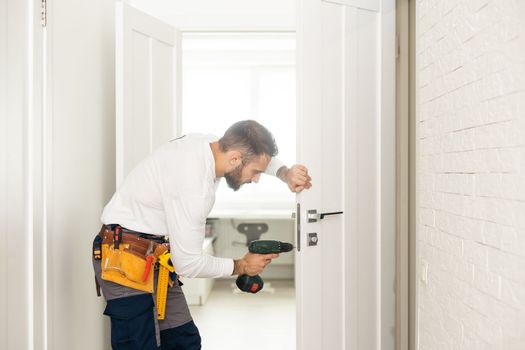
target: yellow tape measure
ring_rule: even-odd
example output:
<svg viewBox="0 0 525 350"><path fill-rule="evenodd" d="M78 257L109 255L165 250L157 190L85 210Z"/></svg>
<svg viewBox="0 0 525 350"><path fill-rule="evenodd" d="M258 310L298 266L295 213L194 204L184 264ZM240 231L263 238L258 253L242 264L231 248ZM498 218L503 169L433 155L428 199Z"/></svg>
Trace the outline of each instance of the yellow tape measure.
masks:
<svg viewBox="0 0 525 350"><path fill-rule="evenodd" d="M174 267L169 264L170 258L170 252L166 251L158 257L159 265L159 270L157 286L157 318L162 321L165 317L165 312L167 296L167 292L169 280L169 273L174 271Z"/></svg>

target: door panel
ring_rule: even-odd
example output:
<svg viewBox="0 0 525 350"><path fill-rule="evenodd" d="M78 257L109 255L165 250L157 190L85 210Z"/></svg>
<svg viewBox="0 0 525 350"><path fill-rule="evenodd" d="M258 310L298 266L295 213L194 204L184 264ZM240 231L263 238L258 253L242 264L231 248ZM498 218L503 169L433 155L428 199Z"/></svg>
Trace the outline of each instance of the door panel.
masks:
<svg viewBox="0 0 525 350"><path fill-rule="evenodd" d="M126 4L116 3L116 82L117 126L116 144L117 152L117 186L132 168L156 147L174 137L177 132L175 127L180 119L180 99L178 94L180 83L180 34L177 29Z"/></svg>
<svg viewBox="0 0 525 350"><path fill-rule="evenodd" d="M347 317L357 319L351 326L350 333L356 340L356 349L381 349L381 343L378 334L380 330L379 316L381 304L378 298L380 294L380 251L379 246L381 231L379 220L381 214L379 207L381 200L379 183L380 177L379 170L381 158L379 133L381 129L378 103L380 94L378 74L379 60L377 46L379 14L359 9L353 9L355 24L355 46L358 50L353 67L349 71L354 73L346 79L357 82L355 97L355 113L350 113L347 117L355 121L354 137L356 141L355 148L350 148L351 158L349 166L356 169L355 177L350 180L354 182L355 192L351 193L347 201L354 202L355 211L349 213L348 221L356 223L351 233L356 250L357 258L353 263L357 265L357 274L349 276L347 283L356 286L354 293L348 292L347 297L355 299L356 310L347 310Z"/></svg>
<svg viewBox="0 0 525 350"><path fill-rule="evenodd" d="M298 207L298 236L297 243L301 246L295 258L296 264L296 288L297 326L296 330L297 342L297 349L306 350L323 349L323 322L326 317L323 313L323 288L320 279L322 279L322 250L317 246L308 246L308 234L319 233L320 223L307 223L306 211L310 209L319 209L322 198L322 159L321 143L316 141L322 139L318 131L322 130L322 121L320 117L322 112L322 103L319 88L322 82L321 68L323 57L319 54L322 29L320 13L320 1L298 1L297 50L297 161L308 166L310 174L313 180L313 186L308 190L297 195Z"/></svg>
<svg viewBox="0 0 525 350"><path fill-rule="evenodd" d="M394 276L392 270L384 267L383 257L390 257L396 246L390 242L395 232L394 227L383 227L384 218L395 217L395 208L383 204L395 189L388 181L394 178L395 166L390 161L395 148L388 142L395 131L391 126L395 113L385 101L395 97L395 91L388 83L390 65L384 67L385 60L395 64L395 50L384 42L396 41L394 36L383 36L381 29L394 32L394 28L383 28L385 15L382 11L372 11L348 5L348 1L303 0L299 5L298 48L298 161L310 167L314 186L297 197L301 210L301 249L297 254L297 306L298 310L297 339L298 348L303 350L336 349L393 349L394 304L388 305L393 294ZM307 222L307 212L310 208L321 212L344 211L343 215L329 216L319 222ZM308 233L318 233L318 245L308 246Z"/></svg>
<svg viewBox="0 0 525 350"><path fill-rule="evenodd" d="M124 81L124 108L121 122L124 129L122 137L123 145L122 151L123 159L123 178L142 159L149 154L150 150L151 132L150 128L151 120L150 112L151 108L150 79L150 41L148 37L140 33L131 31L131 55L127 56L130 61L130 66L127 68L127 61L123 62L126 67ZM126 81L127 73L130 79Z"/></svg>
<svg viewBox="0 0 525 350"><path fill-rule="evenodd" d="M180 118L166 118L170 115L181 116L178 109L181 104L178 95L176 80L174 81L175 77L181 77L181 75L175 71L178 65L178 56L176 52L181 52L180 47L175 47L175 52L173 46L157 41L153 41L152 61L152 135L157 135L152 140L152 150L173 137L181 129L177 127L177 123L180 123ZM171 66L175 67L171 74L167 74L162 67L169 67Z"/></svg>
<svg viewBox="0 0 525 350"><path fill-rule="evenodd" d="M323 27L321 48L322 56L322 109L321 138L322 142L321 169L321 177L318 182L323 190L320 205L316 208L324 212L334 212L343 210L343 157L344 153L343 140L344 111L345 107L342 98L345 88L344 75L341 74L345 63L344 51L345 29L345 13L341 5L322 3L321 7L322 23L332 23ZM344 267L342 263L344 255L344 240L343 219L341 215L327 217L321 221L321 226L319 234L319 247L322 251L322 264L321 281L323 286L334 286L334 288L323 288L323 319L330 322L322 322L323 349L343 349L344 323L342 308L344 290L341 283L344 272Z"/></svg>
<svg viewBox="0 0 525 350"><path fill-rule="evenodd" d="M359 202L351 199L356 197L359 190L359 168L354 165L358 163L359 149L359 141L358 137L360 133L358 119L351 117L358 115L357 97L359 88L356 84L348 84L344 93L345 115L344 135L344 171L345 175L344 198L349 199L345 201L344 210L346 214L344 223L345 237L344 247L345 251L344 265L345 269L345 298L346 304L344 309L345 315L345 349L360 349L358 345L360 339L357 331L360 321L358 314L360 306L358 295L359 286L355 281L361 270L359 263L359 254L358 223L357 216L359 212ZM347 7L345 17L347 21L345 28L345 54L346 60L344 74L345 81L355 81L358 68L358 50L355 50L358 41L357 22L358 14L356 8Z"/></svg>

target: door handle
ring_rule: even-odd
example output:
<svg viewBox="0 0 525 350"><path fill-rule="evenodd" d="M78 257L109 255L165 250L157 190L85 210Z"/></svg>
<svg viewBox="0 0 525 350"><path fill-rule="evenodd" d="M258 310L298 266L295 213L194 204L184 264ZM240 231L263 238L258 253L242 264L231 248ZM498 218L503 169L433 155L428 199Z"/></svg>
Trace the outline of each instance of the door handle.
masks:
<svg viewBox="0 0 525 350"><path fill-rule="evenodd" d="M315 209L311 210L308 210L307 213L307 217L308 223L316 222L319 220L325 219L324 218L325 216L329 216L334 215L343 214L343 211L329 212L321 213L317 213L317 210Z"/></svg>

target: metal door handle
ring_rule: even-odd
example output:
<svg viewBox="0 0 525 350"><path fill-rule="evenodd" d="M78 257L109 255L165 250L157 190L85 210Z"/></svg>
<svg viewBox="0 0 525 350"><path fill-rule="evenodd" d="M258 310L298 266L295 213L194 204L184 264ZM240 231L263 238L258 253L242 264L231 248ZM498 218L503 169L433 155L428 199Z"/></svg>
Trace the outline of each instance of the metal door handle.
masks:
<svg viewBox="0 0 525 350"><path fill-rule="evenodd" d="M307 219L309 223L316 222L319 220L325 219L324 218L325 216L334 215L343 214L343 211L331 212L321 213L317 213L317 210L313 209L314 210L308 210L307 213Z"/></svg>
<svg viewBox="0 0 525 350"><path fill-rule="evenodd" d="M320 213L319 216L320 214L320 219L322 219L326 216L332 215L343 214L343 211L337 211L339 212L334 212Z"/></svg>

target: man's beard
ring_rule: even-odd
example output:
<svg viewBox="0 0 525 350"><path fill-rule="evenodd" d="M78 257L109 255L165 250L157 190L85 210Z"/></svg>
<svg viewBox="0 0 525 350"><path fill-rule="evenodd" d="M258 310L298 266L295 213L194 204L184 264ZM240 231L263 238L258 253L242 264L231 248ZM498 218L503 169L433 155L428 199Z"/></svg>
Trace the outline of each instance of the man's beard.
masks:
<svg viewBox="0 0 525 350"><path fill-rule="evenodd" d="M224 176L229 187L233 189L235 191L239 190L242 184L241 182L242 172L243 168L244 170L244 165L240 164L238 167L231 171L224 174Z"/></svg>

